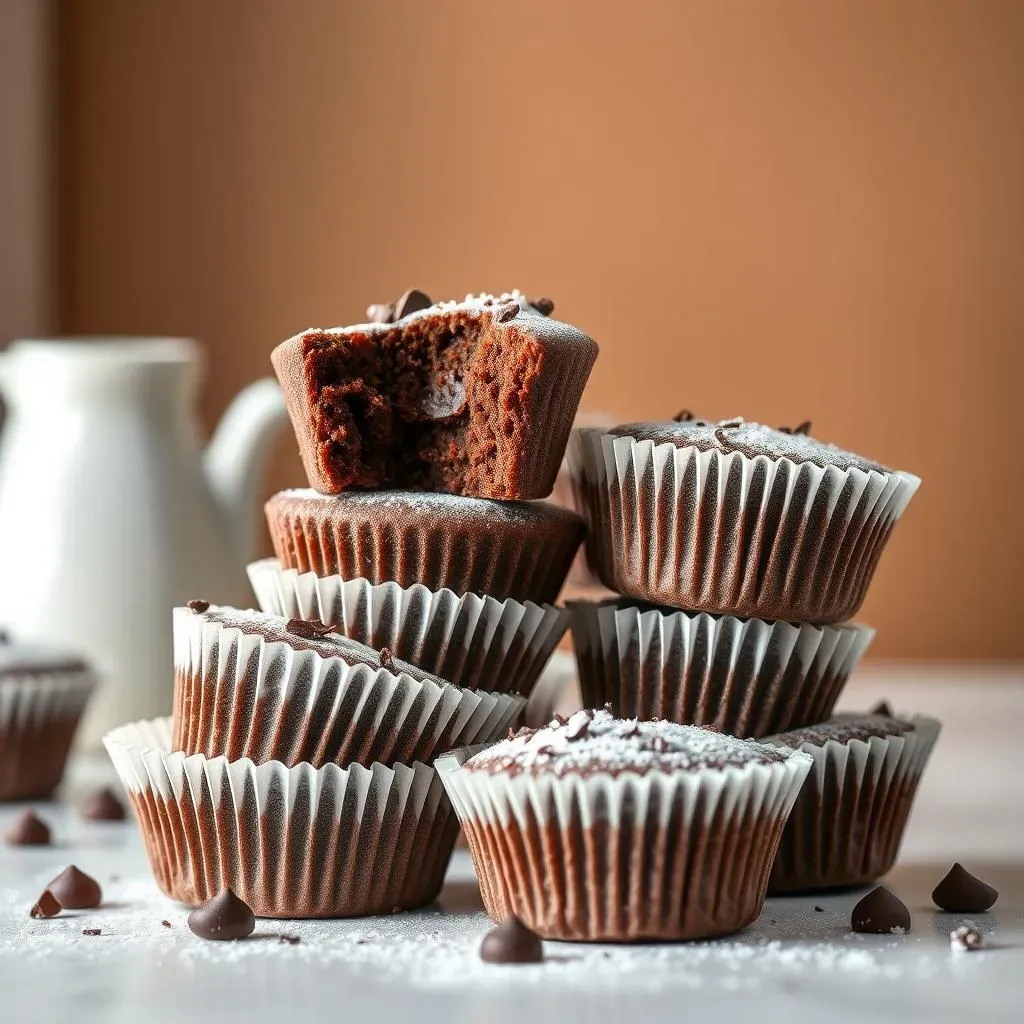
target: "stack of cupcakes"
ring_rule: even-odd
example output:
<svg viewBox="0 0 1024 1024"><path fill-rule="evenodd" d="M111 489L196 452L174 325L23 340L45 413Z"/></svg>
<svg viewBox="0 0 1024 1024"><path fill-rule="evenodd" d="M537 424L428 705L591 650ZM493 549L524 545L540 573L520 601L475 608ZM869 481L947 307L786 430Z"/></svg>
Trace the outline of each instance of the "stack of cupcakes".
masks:
<svg viewBox="0 0 1024 1024"><path fill-rule="evenodd" d="M175 699L173 719L123 727L105 741L139 817L154 873L164 892L194 906L229 886L260 916L322 917L386 913L430 903L439 892L459 825L432 762L450 748L493 742L514 726L548 657L568 627L569 613L552 605L583 537L582 519L570 511L534 500L549 494L597 347L589 337L550 318L552 303L512 294L434 305L419 292L409 292L393 306L370 308L371 323L343 329L307 331L280 345L273 354L312 489L278 493L266 506L276 557L249 567L262 612L216 607L199 600L175 611Z"/></svg>
<svg viewBox="0 0 1024 1024"><path fill-rule="evenodd" d="M738 419L712 423L683 412L675 420L576 430L567 454L579 507L588 525L587 556L599 579L619 596L602 602L574 602L573 637L585 707L608 705L616 715L708 726L733 736L757 739L777 749L799 749L814 758L814 767L787 827L771 882L771 891L796 891L866 882L886 872L895 858L914 793L939 730L938 723L918 715L905 718L870 715L832 721L833 709L848 678L873 637L873 629L849 621L859 608L890 533L921 481L809 437L810 424L776 430Z"/></svg>

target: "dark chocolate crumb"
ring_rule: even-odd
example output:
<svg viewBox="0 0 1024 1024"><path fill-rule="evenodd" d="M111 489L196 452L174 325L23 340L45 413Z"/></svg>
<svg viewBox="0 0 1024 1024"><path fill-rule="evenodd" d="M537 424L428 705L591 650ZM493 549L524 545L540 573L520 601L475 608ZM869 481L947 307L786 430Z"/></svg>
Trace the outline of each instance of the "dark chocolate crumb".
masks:
<svg viewBox="0 0 1024 1024"><path fill-rule="evenodd" d="M164 919L160 922L163 927L170 928L172 927L171 922L165 919Z"/></svg>
<svg viewBox="0 0 1024 1024"><path fill-rule="evenodd" d="M505 323L509 322L517 316L520 310L518 302L512 302L506 303L497 309L494 315L495 319L498 323Z"/></svg>
<svg viewBox="0 0 1024 1024"><path fill-rule="evenodd" d="M824 908L816 905L813 908L815 912L824 912Z"/></svg>
<svg viewBox="0 0 1024 1024"><path fill-rule="evenodd" d="M544 297L539 297L528 301L533 307L544 316L550 316L553 312L555 308L555 303L550 298Z"/></svg>
<svg viewBox="0 0 1024 1024"><path fill-rule="evenodd" d="M85 936L97 936L101 935L101 928L85 928L82 933Z"/></svg>
<svg viewBox="0 0 1024 1024"><path fill-rule="evenodd" d="M279 945L280 944L298 945L301 941L301 936L295 935L281 934L278 938Z"/></svg>
<svg viewBox="0 0 1024 1024"><path fill-rule="evenodd" d="M387 647L383 647L380 651L379 657L382 668L386 669L396 674L397 670L390 649Z"/></svg>
<svg viewBox="0 0 1024 1024"><path fill-rule="evenodd" d="M310 640L321 639L334 632L334 628L318 622L296 618L291 618L286 625L286 631L301 638Z"/></svg>
<svg viewBox="0 0 1024 1024"><path fill-rule="evenodd" d="M208 610L210 606L210 602L205 600L197 599L188 601L187 605L188 609L197 614L202 614Z"/></svg>

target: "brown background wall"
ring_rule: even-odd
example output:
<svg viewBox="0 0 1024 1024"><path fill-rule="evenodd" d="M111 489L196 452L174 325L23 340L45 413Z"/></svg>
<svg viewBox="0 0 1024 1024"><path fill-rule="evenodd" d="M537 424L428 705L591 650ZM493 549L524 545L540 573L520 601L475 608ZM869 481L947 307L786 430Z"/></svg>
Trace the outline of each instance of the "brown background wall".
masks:
<svg viewBox="0 0 1024 1024"><path fill-rule="evenodd" d="M67 0L61 6L63 237L61 322L67 332L167 332L197 335L210 345L211 375L203 409L209 423L241 384L267 371L271 345L303 327L357 321L368 302L388 300L413 283L440 297L511 287L552 295L561 316L589 330L603 347L583 406L628 416L670 415L684 405L716 418L739 414L778 425L813 419L816 434L923 476L925 482L883 562L862 617L879 628L876 655L1024 657L1017 596L1024 551L1019 525L1024 475L1010 446L1021 439L1017 411L1024 313L1024 4L1014 0L822 0L613 3L593 0L286 2L282 0ZM301 481L291 443L282 446L270 487Z"/></svg>

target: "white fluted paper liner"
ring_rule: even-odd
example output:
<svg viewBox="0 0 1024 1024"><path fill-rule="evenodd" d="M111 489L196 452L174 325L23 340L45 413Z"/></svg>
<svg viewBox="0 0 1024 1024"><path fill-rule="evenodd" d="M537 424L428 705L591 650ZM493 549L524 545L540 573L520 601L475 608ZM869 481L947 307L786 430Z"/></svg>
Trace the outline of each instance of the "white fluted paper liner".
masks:
<svg viewBox="0 0 1024 1024"><path fill-rule="evenodd" d="M61 781L69 751L82 715L97 682L96 674L85 667L44 672L36 670L26 673L11 672L0 678L0 801L47 797Z"/></svg>
<svg viewBox="0 0 1024 1024"><path fill-rule="evenodd" d="M674 772L569 774L565 775L470 771L461 766L477 749L442 756L435 764L466 834L487 912L497 922L513 914L544 938L589 941L679 940L710 937L743 928L760 914L770 871L782 829L813 760L796 751L784 762Z"/></svg>
<svg viewBox="0 0 1024 1024"><path fill-rule="evenodd" d="M572 602L574 643L584 707L600 707L610 703L616 717L666 720L685 724L712 725L727 734L755 738L828 719L846 682L875 635L870 627L853 624L823 627L634 606L610 600L602 603Z"/></svg>
<svg viewBox="0 0 1024 1024"><path fill-rule="evenodd" d="M265 559L248 565L249 578L261 609L271 614L319 620L353 639L377 649L388 647L393 655L460 686L496 693L518 693L527 698L569 624L570 614L565 608L471 594L460 595L448 589L433 591L420 583L406 589L392 582L375 585L364 579L343 580L340 576L319 577L314 573L282 568L278 559Z"/></svg>
<svg viewBox="0 0 1024 1024"><path fill-rule="evenodd" d="M859 608L891 530L920 484L919 478L904 472L868 472L774 459L642 441L589 428L574 429L567 452L579 505L588 524L588 560L606 585L624 595L678 608L794 622L832 623L851 618Z"/></svg>
<svg viewBox="0 0 1024 1024"><path fill-rule="evenodd" d="M258 763L275 760L291 765L308 762L314 765L429 762L438 754L462 742L487 742L501 738L518 718L526 702L522 696L468 690L447 683L363 665L350 666L340 657L324 657L312 650L297 650L286 642L269 640L179 608L174 613L175 695L173 749L236 760L247 757Z"/></svg>
<svg viewBox="0 0 1024 1024"><path fill-rule="evenodd" d="M103 740L136 814L156 881L165 894L192 907L212 898L228 885L258 916L300 918L361 916L414 908L430 902L439 894L459 825L435 770L423 764L340 768L332 763L317 769L306 763L289 768L277 761L255 766L249 759L208 758L170 751L171 725L167 718L123 726L109 733Z"/></svg>
<svg viewBox="0 0 1024 1024"><path fill-rule="evenodd" d="M886 874L895 863L918 785L941 729L940 722L927 716L896 714L897 718L916 727L902 736L873 737L866 741L857 739L844 743L830 740L821 745L803 743L799 749L813 758L813 766L784 832L769 884L769 893L796 892L866 884ZM777 746L770 737L760 742Z"/></svg>

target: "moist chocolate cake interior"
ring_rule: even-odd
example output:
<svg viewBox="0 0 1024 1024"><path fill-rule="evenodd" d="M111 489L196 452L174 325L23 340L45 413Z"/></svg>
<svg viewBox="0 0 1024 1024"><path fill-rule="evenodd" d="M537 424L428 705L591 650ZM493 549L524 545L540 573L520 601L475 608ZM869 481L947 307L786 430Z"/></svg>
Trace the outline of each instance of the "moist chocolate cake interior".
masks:
<svg viewBox="0 0 1024 1024"><path fill-rule="evenodd" d="M413 315L393 325L368 327L364 332L316 332L306 338L304 356L309 397L314 413L318 460L326 476L338 487L392 488L476 492L498 485L497 462L503 452L515 448L524 432L524 402L539 365L539 349L530 338L513 330L504 330L499 344L491 322L505 313L503 306L491 311L448 311Z"/></svg>

